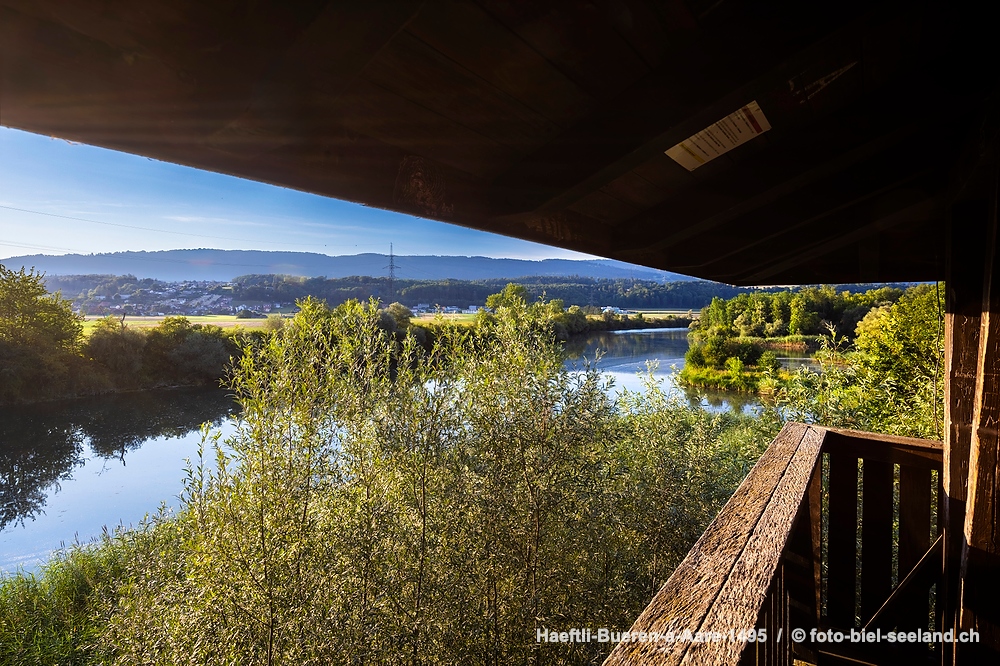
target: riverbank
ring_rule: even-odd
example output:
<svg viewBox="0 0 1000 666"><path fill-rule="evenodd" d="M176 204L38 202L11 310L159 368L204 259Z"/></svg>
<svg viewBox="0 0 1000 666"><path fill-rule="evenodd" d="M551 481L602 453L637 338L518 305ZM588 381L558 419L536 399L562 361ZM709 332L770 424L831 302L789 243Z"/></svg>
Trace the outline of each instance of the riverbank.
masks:
<svg viewBox="0 0 1000 666"><path fill-rule="evenodd" d="M259 328L223 327L201 321L195 323L184 317L166 317L139 323L109 318L85 323L85 336L76 348L39 350L25 345L16 346L0 344L0 376L4 380L0 390L0 406L36 403L165 388L218 387L247 344L256 344L283 327L283 320L266 320ZM641 315L579 316L572 309L550 315L555 338L563 341L594 332L686 327L692 322L691 318L671 316L647 318ZM476 318L470 315L468 320L439 319L431 321L415 319L398 322L383 317L382 326L400 336L411 332L424 347L429 349L446 328L476 326Z"/></svg>
<svg viewBox="0 0 1000 666"><path fill-rule="evenodd" d="M582 338L590 334L602 332L631 331L645 329L665 329L688 328L695 319L691 317L671 315L652 317L647 317L640 313L630 315L626 314L584 315L576 305L566 310L547 313L547 318L557 341L566 342ZM413 318L406 330L411 331L420 343L429 349L433 343L446 329L454 327L465 328L472 328L478 325L481 315L467 315L440 316L430 319L426 317Z"/></svg>
<svg viewBox="0 0 1000 666"><path fill-rule="evenodd" d="M774 390L791 377L782 367L775 352L805 354L817 351L833 338L850 343L865 322L876 319L904 295L900 288L880 287L859 293L839 291L829 285L782 292L742 294L729 300L714 298L709 306L702 309L697 322L692 328L691 343L681 381L693 386L745 391Z"/></svg>
<svg viewBox="0 0 1000 666"><path fill-rule="evenodd" d="M762 370L757 368L726 369L704 368L690 368L686 365L680 374L679 379L683 384L695 388L756 394L772 393L777 388L791 379L792 373L783 369L775 370L771 368Z"/></svg>
<svg viewBox="0 0 1000 666"><path fill-rule="evenodd" d="M182 317L167 317L152 327L134 328L110 317L96 322L85 339L81 337L74 345L61 347L0 342L0 405L26 404L162 388L195 387L218 387L234 360L239 358L245 346L267 334L265 330L227 329L212 325L194 324Z"/></svg>
<svg viewBox="0 0 1000 666"><path fill-rule="evenodd" d="M759 344L764 350L806 352L814 352L822 347L823 341L828 336L818 335L790 335L777 337L736 337L735 340L752 344Z"/></svg>

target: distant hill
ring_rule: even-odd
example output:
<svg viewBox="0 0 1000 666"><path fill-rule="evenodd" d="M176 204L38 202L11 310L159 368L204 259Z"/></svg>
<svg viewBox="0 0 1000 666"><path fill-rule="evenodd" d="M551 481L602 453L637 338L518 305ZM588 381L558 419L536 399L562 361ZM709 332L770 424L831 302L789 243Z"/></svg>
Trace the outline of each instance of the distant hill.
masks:
<svg viewBox="0 0 1000 666"><path fill-rule="evenodd" d="M189 280L207 280L226 281L245 274L282 274L309 277L387 276L388 255L371 253L355 255L331 256L316 253L198 249L149 252L124 252L84 255L31 255L0 259L7 268L33 267L50 275L125 274L168 281ZM396 277L424 280L454 279L476 280L538 276L575 276L591 278L632 278L662 282L694 280L684 275L635 266L612 260L574 260L560 259L528 260L457 256L417 256L395 256Z"/></svg>

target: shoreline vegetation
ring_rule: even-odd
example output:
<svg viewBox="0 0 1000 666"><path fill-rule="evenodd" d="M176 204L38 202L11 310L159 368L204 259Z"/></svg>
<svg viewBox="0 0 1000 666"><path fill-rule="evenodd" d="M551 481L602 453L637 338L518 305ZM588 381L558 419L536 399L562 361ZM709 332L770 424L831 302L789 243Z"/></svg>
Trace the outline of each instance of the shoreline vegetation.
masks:
<svg viewBox="0 0 1000 666"><path fill-rule="evenodd" d="M830 285L783 292L741 294L729 300L714 298L691 326L690 347L685 358L685 366L679 376L681 382L693 387L749 392L770 396L792 379L793 373L782 367L776 351L817 352L836 344L850 346L854 341L859 325L868 317L892 306L907 292L896 287L882 287L863 292L837 291Z"/></svg>
<svg viewBox="0 0 1000 666"><path fill-rule="evenodd" d="M0 405L31 403L149 389L220 385L230 365L239 362L244 349L260 347L289 321L277 314L255 322L254 327L223 327L206 323L195 323L183 316L165 316L155 323L143 321L137 326L130 325L126 316L87 321L73 312L67 299L47 293L43 275L32 270L13 271L0 266ZM560 301L547 301L541 311L550 321L556 338L563 341L594 331L621 330L656 327L687 327L692 318L673 315L651 317L606 312L599 316L588 314L588 308L567 307ZM373 300L368 306L378 309L380 326L387 332L402 337L409 332L428 349L452 328L459 327L493 316L487 311L467 322L452 322L444 318L428 321L415 321L412 311L397 302L381 307ZM527 289L512 284L486 300L492 309L513 298L527 300Z"/></svg>
<svg viewBox="0 0 1000 666"><path fill-rule="evenodd" d="M740 296L727 302L718 298L702 311L689 336L690 345L679 380L686 386L756 393L767 406L778 408L788 420L929 439L942 439L944 344L943 334L944 290L940 284L920 284L903 289L885 287L861 293L837 292L831 287L807 288L794 292ZM794 346L796 351L818 349L811 355L819 370L804 365L793 372L781 367L776 351Z"/></svg>

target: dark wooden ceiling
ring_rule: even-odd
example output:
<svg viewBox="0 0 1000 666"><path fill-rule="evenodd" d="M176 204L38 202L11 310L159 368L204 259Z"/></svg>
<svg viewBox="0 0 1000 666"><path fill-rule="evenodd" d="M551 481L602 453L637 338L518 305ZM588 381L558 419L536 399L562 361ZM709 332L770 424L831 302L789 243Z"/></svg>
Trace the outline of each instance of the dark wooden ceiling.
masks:
<svg viewBox="0 0 1000 666"><path fill-rule="evenodd" d="M762 2L727 0L461 1L457 2L233 0L0 0L0 124L738 285L938 279L943 273L944 226L949 205L971 162L999 78L988 3L881 2ZM664 154L674 145L756 100L772 129L692 172Z"/></svg>

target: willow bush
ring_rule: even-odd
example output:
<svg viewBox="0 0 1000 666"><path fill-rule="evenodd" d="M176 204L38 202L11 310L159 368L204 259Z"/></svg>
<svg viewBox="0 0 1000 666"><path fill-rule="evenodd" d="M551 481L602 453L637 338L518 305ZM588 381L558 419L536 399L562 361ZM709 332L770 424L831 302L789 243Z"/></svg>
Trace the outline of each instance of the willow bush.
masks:
<svg viewBox="0 0 1000 666"><path fill-rule="evenodd" d="M332 310L311 299L282 329L243 353L230 385L244 408L236 433L224 441L206 431L202 457L190 464L180 511L106 538L95 550L116 549L114 576L90 589L81 615L89 619L74 648L94 664L251 664L404 663L416 664L599 663L611 647L606 644L536 644L536 629L600 628L627 629L731 493L777 429L777 420L728 414L714 415L670 401L651 380L646 392L614 398L605 378L593 369L567 371L561 349L541 312L514 301L474 327L442 330L429 351L408 334L384 329L376 305L351 302ZM36 625L15 626L0 629L0 644L19 629L30 635ZM65 557L69 562L90 552L77 549Z"/></svg>

